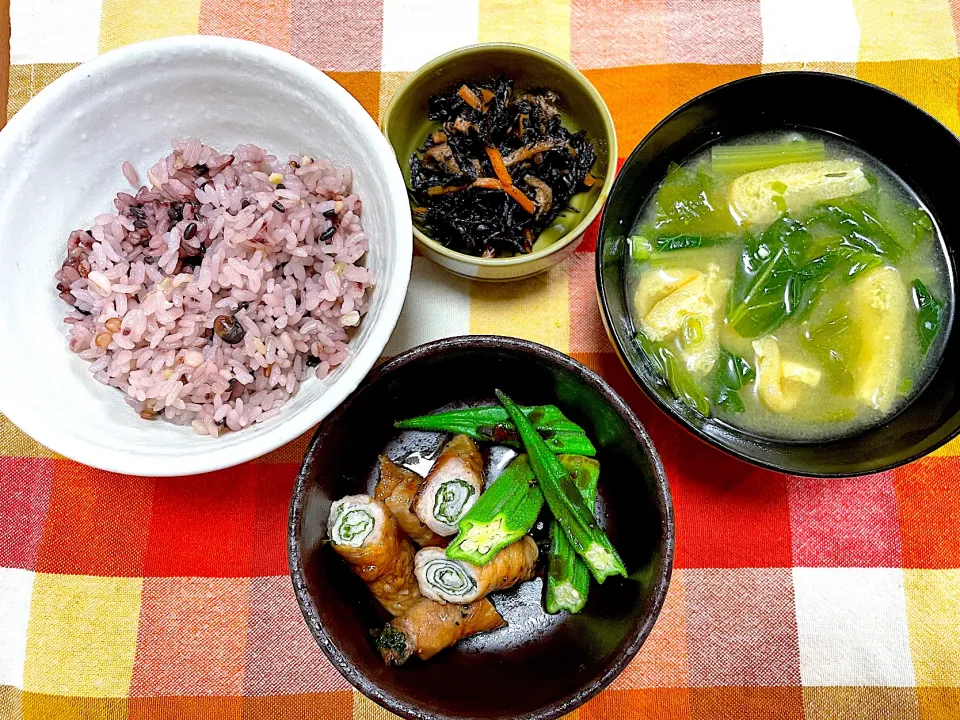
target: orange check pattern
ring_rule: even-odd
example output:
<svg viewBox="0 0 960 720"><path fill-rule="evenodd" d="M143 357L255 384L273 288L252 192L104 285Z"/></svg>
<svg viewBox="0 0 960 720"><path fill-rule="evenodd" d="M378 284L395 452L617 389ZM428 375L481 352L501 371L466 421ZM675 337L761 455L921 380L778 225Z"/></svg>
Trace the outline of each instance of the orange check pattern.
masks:
<svg viewBox="0 0 960 720"><path fill-rule="evenodd" d="M582 720L641 718L652 720L855 719L954 720L960 716L960 448L958 442L910 466L868 478L824 481L788 477L742 465L687 435L653 407L620 368L600 324L593 278L594 230L571 259L545 276L509 286L470 285L415 257L411 294L387 354L445 335L492 332L520 336L555 346L601 372L634 407L653 435L667 467L676 506L678 541L673 583L660 620L636 659L611 687L572 715ZM0 718L314 718L380 720L390 716L355 692L324 659L302 622L287 576L284 537L288 498L307 437L253 463L205 476L160 479L120 476L91 469L52 454L0 418ZM624 155L669 111L704 90L742 76L779 69L817 69L857 76L899 92L960 132L957 0L466 0L76 0L13 0L9 115L64 71L117 46L166 35L200 33L238 36L284 49L326 71L353 93L375 118L406 74L445 49L478 41L509 40L536 45L569 59L588 74L611 107Z"/></svg>

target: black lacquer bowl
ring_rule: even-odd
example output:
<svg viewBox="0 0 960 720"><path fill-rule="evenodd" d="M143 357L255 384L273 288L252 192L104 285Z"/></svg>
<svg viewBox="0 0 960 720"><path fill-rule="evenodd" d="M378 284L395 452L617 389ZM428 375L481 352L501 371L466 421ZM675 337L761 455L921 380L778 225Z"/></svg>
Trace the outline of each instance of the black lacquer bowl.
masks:
<svg viewBox="0 0 960 720"><path fill-rule="evenodd" d="M289 528L289 557L295 591L310 630L335 667L360 691L390 710L408 718L547 719L566 714L601 690L626 666L647 637L662 606L670 579L674 546L674 526L670 495L662 465L645 430L632 412L600 377L567 356L535 343L496 336L471 336L437 341L406 352L374 370L357 392L320 425L305 458L293 495ZM425 662L414 659L399 668L386 667L374 647L369 630L382 627L388 618L364 585L324 541L330 502L347 494L372 492L377 476L378 455L385 450L394 459L433 453L446 438L438 433L395 430L393 421L457 404L489 404L499 387L523 404L554 404L587 431L597 448L601 468L598 496L598 516L628 568L629 578L610 578L602 585L593 584L582 614L549 616L542 609L542 582L540 578L491 598L509 626L465 641ZM497 454L487 446L485 460Z"/></svg>
<svg viewBox="0 0 960 720"><path fill-rule="evenodd" d="M831 441L793 442L762 438L701 415L679 401L655 371L635 341L636 330L630 316L624 271L630 252L626 239L647 199L657 188L672 161L680 163L712 143L753 133L781 129L814 129L847 139L888 166L910 186L927 206L941 230L950 270L950 289L956 299L954 245L960 243L960 203L957 199L955 178L960 162L960 141L939 121L897 95L858 80L823 73L785 72L750 77L707 91L669 115L634 149L618 176L603 215L596 257L598 294L607 330L623 362L643 390L667 413L704 440L751 463L792 474L812 476L850 476L880 471L907 463L943 445L960 432L960 396L957 373L960 339L947 322L942 331L950 334L939 364L926 388L898 414L881 425L852 436Z"/></svg>

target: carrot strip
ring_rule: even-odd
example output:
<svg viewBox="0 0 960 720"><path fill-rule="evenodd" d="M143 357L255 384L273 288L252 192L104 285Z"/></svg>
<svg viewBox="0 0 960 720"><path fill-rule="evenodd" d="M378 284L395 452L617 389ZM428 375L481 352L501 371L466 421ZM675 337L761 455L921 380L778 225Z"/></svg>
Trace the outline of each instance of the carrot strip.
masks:
<svg viewBox="0 0 960 720"><path fill-rule="evenodd" d="M486 88L481 88L481 95L483 103L486 104L494 97L494 93Z"/></svg>
<svg viewBox="0 0 960 720"><path fill-rule="evenodd" d="M458 90L458 95L471 107L476 110L479 110L481 106L481 101L473 91L465 84Z"/></svg>
<svg viewBox="0 0 960 720"><path fill-rule="evenodd" d="M589 174L584 177L583 184L586 187L591 187L595 184L596 180L592 175Z"/></svg>
<svg viewBox="0 0 960 720"><path fill-rule="evenodd" d="M495 173L504 186L510 186L514 183L507 169L501 154L496 147L487 146L485 149L492 165Z"/></svg>
<svg viewBox="0 0 960 720"><path fill-rule="evenodd" d="M500 180L493 178L479 178L472 183L471 187L487 189L502 190L517 202L527 212L531 214L535 213L535 205L529 198L514 185L505 185Z"/></svg>
<svg viewBox="0 0 960 720"><path fill-rule="evenodd" d="M535 212L535 206L532 200L531 200L521 191L515 186L512 185L508 186L504 186L503 190L519 204L527 213L532 214Z"/></svg>

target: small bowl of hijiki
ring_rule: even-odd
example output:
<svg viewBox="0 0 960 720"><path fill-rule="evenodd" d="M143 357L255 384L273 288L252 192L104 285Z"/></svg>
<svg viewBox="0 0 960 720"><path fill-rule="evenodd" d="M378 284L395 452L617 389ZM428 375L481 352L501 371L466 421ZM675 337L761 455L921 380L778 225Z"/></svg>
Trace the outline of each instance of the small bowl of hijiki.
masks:
<svg viewBox="0 0 960 720"><path fill-rule="evenodd" d="M494 335L446 339L414 349L382 365L340 409L318 428L297 482L291 507L289 556L295 589L308 625L331 661L357 688L392 711L415 718L553 718L571 711L611 681L640 647L657 616L668 586L673 550L672 511L666 479L650 440L631 411L598 376L564 355L534 343Z"/></svg>
<svg viewBox="0 0 960 720"><path fill-rule="evenodd" d="M613 122L604 101L586 77L569 64L538 49L507 43L490 43L461 48L434 59L410 75L394 95L383 114L382 127L395 152L407 182L416 242L426 257L457 274L477 280L511 280L544 271L572 253L587 227L599 214L616 172L617 146Z"/></svg>
<svg viewBox="0 0 960 720"><path fill-rule="evenodd" d="M749 78L705 93L664 120L633 152L617 182L604 218L597 256L598 287L608 329L628 368L658 403L708 441L749 460L797 474L855 475L900 464L937 447L957 432L960 403L951 369L957 347L951 336L956 281L951 236L960 226L947 169L960 160L960 143L944 126L906 101L877 87L842 77L807 73L783 73ZM866 118L885 117L882 134ZM837 110L840 106L857 106L855 116Z"/></svg>

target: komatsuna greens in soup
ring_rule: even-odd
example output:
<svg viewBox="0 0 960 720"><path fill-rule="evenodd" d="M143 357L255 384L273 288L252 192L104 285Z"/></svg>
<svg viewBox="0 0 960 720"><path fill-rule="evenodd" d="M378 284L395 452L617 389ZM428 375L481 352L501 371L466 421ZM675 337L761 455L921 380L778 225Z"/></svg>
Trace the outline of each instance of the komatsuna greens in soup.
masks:
<svg viewBox="0 0 960 720"><path fill-rule="evenodd" d="M762 436L801 440L843 436L879 422L900 410L922 387L939 357L952 308L947 262L935 222L907 186L888 169L853 146L835 138L806 132L754 135L719 144L670 169L655 194L646 203L631 237L626 273L637 343L678 398L701 413Z"/></svg>

